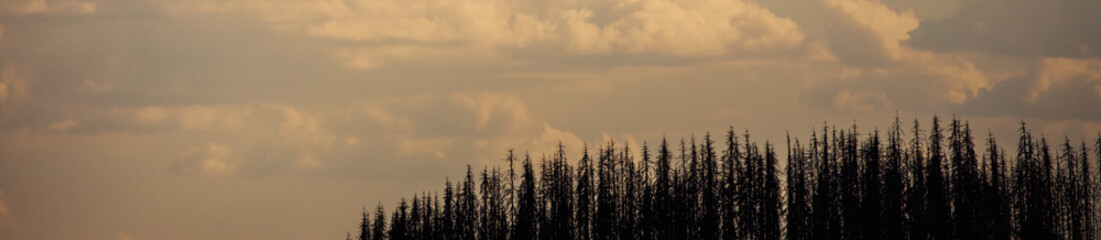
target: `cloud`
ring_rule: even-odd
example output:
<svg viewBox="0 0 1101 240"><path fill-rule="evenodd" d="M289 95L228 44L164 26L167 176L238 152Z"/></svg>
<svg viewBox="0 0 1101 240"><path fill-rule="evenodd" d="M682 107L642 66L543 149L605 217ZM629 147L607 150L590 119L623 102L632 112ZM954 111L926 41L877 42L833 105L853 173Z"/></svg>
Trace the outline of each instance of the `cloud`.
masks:
<svg viewBox="0 0 1101 240"><path fill-rule="evenodd" d="M918 22L912 11L895 11L875 0L821 0L829 13L836 14L833 18L841 20L830 33L830 40L828 44L841 59L848 64L882 66L906 58L908 54L913 54L900 43L910 37L908 32L918 27Z"/></svg>
<svg viewBox="0 0 1101 240"><path fill-rule="evenodd" d="M136 110L134 117L138 122L149 124L154 124L163 122L168 119L167 112L166 108L158 107L145 107L140 109Z"/></svg>
<svg viewBox="0 0 1101 240"><path fill-rule="evenodd" d="M116 240L131 240L135 239L129 234L124 232L120 232L116 238Z"/></svg>
<svg viewBox="0 0 1101 240"><path fill-rule="evenodd" d="M561 1L543 3L498 1L447 1L435 0L407 1L386 0L380 1L191 1L168 7L177 11L222 12L241 12L250 14L278 29L319 38L334 39L350 42L351 47L340 47L330 54L352 69L377 69L388 62L439 61L468 61L472 56L499 61L510 52L522 50L548 55L572 54L585 55L624 54L659 54L664 56L689 58L799 52L802 47L804 36L794 21L776 16L768 10L750 1L730 1L710 0L689 2L662 0L581 2Z"/></svg>
<svg viewBox="0 0 1101 240"><path fill-rule="evenodd" d="M890 103L885 94L881 92L858 92L842 91L835 96L832 103L839 109L847 111L864 112L871 112L876 110L885 108L890 106Z"/></svg>
<svg viewBox="0 0 1101 240"><path fill-rule="evenodd" d="M13 64L6 61L3 68L2 72L0 72L0 104L5 103L26 97L28 95L27 82L26 78L17 72Z"/></svg>
<svg viewBox="0 0 1101 240"><path fill-rule="evenodd" d="M980 91L991 88L995 83L970 60L951 53L932 52L913 49L907 43L911 30L918 28L919 22L912 11L899 11L889 8L881 2L872 0L822 0L827 17L836 23L826 28L823 40L842 65L835 82L820 85L825 87L812 90L829 92L824 97L833 102L833 107L852 110L861 109L866 110L877 109L869 105L856 103L867 102L868 92L884 96L878 105L907 108L926 108L946 104L960 104L975 98Z"/></svg>
<svg viewBox="0 0 1101 240"><path fill-rule="evenodd" d="M168 162L167 169L172 172L179 174L190 175L198 174L216 176L222 176L234 173L237 169L237 164L230 162L231 152L226 146L214 143L210 143L202 147L197 147L182 153L178 158Z"/></svg>
<svg viewBox="0 0 1101 240"><path fill-rule="evenodd" d="M50 124L48 126L49 129L55 131L66 131L80 125L80 122L76 120L72 119L67 119L65 120L57 121Z"/></svg>
<svg viewBox="0 0 1101 240"><path fill-rule="evenodd" d="M993 116L1015 116L1023 118L1059 120L1101 121L1101 112L1084 110L1083 106L1092 106L1101 105L1101 93L1098 89L1101 84L1101 61L1094 59L1059 58L1040 58L1016 64L1009 64L1004 68L1015 69L1021 73L1008 75L996 85L989 89L982 90L975 100L961 106L959 111L973 112Z"/></svg>
<svg viewBox="0 0 1101 240"><path fill-rule="evenodd" d="M96 12L97 6L95 2L89 1L76 1L64 0L58 1L36 0L13 0L0 3L0 12L19 14L54 13L79 14L87 14Z"/></svg>
<svg viewBox="0 0 1101 240"><path fill-rule="evenodd" d="M988 53L1029 57L1060 57L1093 58L1101 57L1101 32L1095 30L1101 28L1101 15L1096 14L1097 9L1101 9L1101 1L1060 0L1047 1L1013 0L997 1L983 0L981 1L962 1L961 9L951 17L927 22L913 32L912 45L918 48L939 51L979 51Z"/></svg>
<svg viewBox="0 0 1101 240"><path fill-rule="evenodd" d="M1092 84L1094 89L1097 93L1098 97L1101 97L1101 60L1097 59L1046 58L1040 60L1041 70L1033 88L1032 88L1027 97L1029 101L1035 102L1041 95L1046 93L1054 86L1071 84L1073 82L1080 82L1086 84Z"/></svg>
<svg viewBox="0 0 1101 240"><path fill-rule="evenodd" d="M11 210L5 201L6 197L1 189L0 191L0 228L4 228L8 231L16 230L15 229L18 225L15 218L11 213Z"/></svg>
<svg viewBox="0 0 1101 240"><path fill-rule="evenodd" d="M237 172L263 169L260 174L266 174L277 171L313 170L323 165L323 156L331 152L341 137L324 126L324 119L312 113L302 111L295 107L283 104L249 104L245 105L213 106L149 106L128 110L131 119L119 119L155 133L174 135L193 135L206 136L205 141L215 141L210 143L203 143L205 147L185 150L180 158L170 162L168 167L170 171L183 174L229 175ZM258 165L283 166L278 168L260 167ZM135 129L119 129L123 131L132 131Z"/></svg>
<svg viewBox="0 0 1101 240"><path fill-rule="evenodd" d="M509 148L530 152L535 154L550 153L560 140L569 147L580 147L582 140L572 133L554 126L545 119L529 110L528 103L518 96L505 92L477 91L459 91L446 94L401 96L368 99L350 107L348 116L331 118L334 131L347 134L355 139L354 148L373 153L378 157L389 156L406 161L417 161L411 164L438 163L457 167L467 163L483 163L497 164L496 158Z"/></svg>

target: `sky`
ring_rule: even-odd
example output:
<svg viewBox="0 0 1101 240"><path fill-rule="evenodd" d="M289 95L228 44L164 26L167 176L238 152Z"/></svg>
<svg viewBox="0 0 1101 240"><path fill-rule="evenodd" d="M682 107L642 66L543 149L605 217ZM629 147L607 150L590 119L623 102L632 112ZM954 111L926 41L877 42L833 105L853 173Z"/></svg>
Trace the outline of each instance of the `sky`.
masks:
<svg viewBox="0 0 1101 240"><path fill-rule="evenodd" d="M824 124L843 126L858 124L861 131L885 130L897 115L908 127L915 119L927 127L934 115L967 120L979 137L989 132L1010 145L1022 119L1034 131L1052 139L1093 140L1101 128L1101 1L1089 0L557 0L535 1L477 0L7 0L0 2L0 239L341 239L358 224L360 210L382 203L389 209L404 196L442 190L445 179L461 179L466 166L504 166L503 157L510 147L539 159L561 141L575 161L583 145L596 146L610 139L633 145L722 133L729 128L748 129L755 140L781 143L788 132L801 140Z"/></svg>

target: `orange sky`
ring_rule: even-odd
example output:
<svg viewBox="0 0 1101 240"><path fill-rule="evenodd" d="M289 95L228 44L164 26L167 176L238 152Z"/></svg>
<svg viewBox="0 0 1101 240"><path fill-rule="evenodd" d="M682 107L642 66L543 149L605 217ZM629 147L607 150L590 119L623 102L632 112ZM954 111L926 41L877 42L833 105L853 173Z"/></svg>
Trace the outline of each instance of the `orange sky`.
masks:
<svg viewBox="0 0 1101 240"><path fill-rule="evenodd" d="M781 141L787 131L801 138L825 122L843 126L858 123L862 130L884 129L897 113L906 124L917 118L926 126L934 115L964 117L981 136L987 129L1009 142L1021 118L1049 138L1094 139L1101 126L1101 14L1101 1L964 0L602 0L590 1L418 0L197 0L136 1L122 0L10 0L0 2L0 239L339 239L356 225L362 205L392 204L416 192L441 190L445 177L458 178L466 165L499 165L508 147L540 156L561 141L574 156L584 143L594 145L609 139L638 144L722 131L731 126L749 129L757 140Z"/></svg>

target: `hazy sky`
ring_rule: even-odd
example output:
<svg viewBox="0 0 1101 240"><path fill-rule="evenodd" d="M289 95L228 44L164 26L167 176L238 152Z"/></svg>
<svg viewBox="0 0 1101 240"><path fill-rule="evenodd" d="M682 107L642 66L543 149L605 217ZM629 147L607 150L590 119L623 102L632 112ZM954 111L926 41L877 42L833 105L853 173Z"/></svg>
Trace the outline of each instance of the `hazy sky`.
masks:
<svg viewBox="0 0 1101 240"><path fill-rule="evenodd" d="M802 139L825 122L845 126L857 122L863 130L884 129L896 113L908 124L918 117L926 127L934 114L966 118L981 137L989 129L1010 145L1020 119L1052 139L1094 137L1101 129L1101 18L1101 0L591 0L510 1L506 0L191 0L134 1L0 0L0 239L341 239L357 225L359 210L382 202L389 208L403 196L442 189L445 177L460 178L466 166L499 165L508 146L540 156L560 140L574 156L584 142L595 145L612 138L638 146L641 142L723 131L731 126L752 131L756 140L781 141L787 129Z"/></svg>

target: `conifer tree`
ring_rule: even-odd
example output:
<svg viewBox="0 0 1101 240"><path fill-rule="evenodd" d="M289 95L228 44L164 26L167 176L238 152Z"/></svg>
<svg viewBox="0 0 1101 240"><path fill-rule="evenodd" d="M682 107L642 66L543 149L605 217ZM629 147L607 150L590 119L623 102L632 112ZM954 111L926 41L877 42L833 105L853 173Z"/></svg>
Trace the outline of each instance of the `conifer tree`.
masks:
<svg viewBox="0 0 1101 240"><path fill-rule="evenodd" d="M779 240L781 235L780 223L781 217L781 212L780 184L776 166L777 162L772 145L766 141L765 146L765 153L761 163L761 182L763 191L759 201L760 214L759 221L761 221L761 232L758 239L767 240Z"/></svg>
<svg viewBox="0 0 1101 240"><path fill-rule="evenodd" d="M702 189L701 194L701 210L700 231L702 239L719 239L720 233L720 220L718 185L718 172L717 159L710 133L707 133L703 140L701 162L701 176L700 185Z"/></svg>
<svg viewBox="0 0 1101 240"><path fill-rule="evenodd" d="M383 207L380 202L376 209L374 225L372 229L372 233L371 236L373 240L383 240L388 239L386 219L385 218L385 213Z"/></svg>
<svg viewBox="0 0 1101 240"><path fill-rule="evenodd" d="M395 209L391 218L390 229L388 235L391 240L408 240L408 217L408 204L404 198L403 198Z"/></svg>
<svg viewBox="0 0 1101 240"><path fill-rule="evenodd" d="M408 214L408 219L406 219L406 223L407 239L418 240L420 239L421 227L419 223L421 216L421 208L419 199L415 193L412 198L412 204Z"/></svg>
<svg viewBox="0 0 1101 240"><path fill-rule="evenodd" d="M654 195L653 173L650 151L647 144L643 142L641 153L641 175L639 181L641 188L639 214L639 239L648 240L653 240L657 238L656 225L656 213Z"/></svg>
<svg viewBox="0 0 1101 240"><path fill-rule="evenodd" d="M793 147L789 136L787 137L788 151L788 157L786 171L786 180L787 186L786 198L787 202L786 211L785 239L796 240L801 240L810 239L809 231L811 231L809 224L810 212L808 187L806 154L801 146L798 139L796 139Z"/></svg>
<svg viewBox="0 0 1101 240"><path fill-rule="evenodd" d="M811 154L817 158L814 162L818 163L812 207L812 227L813 231L812 239L827 239L831 240L842 239L842 232L840 218L840 209L838 206L837 182L836 177L837 173L835 165L834 156L830 143L831 139L827 128L823 127L822 139L819 141L812 137L812 144L817 154ZM837 139L835 133L833 139Z"/></svg>
<svg viewBox="0 0 1101 240"><path fill-rule="evenodd" d="M907 169L910 174L910 185L907 192L907 197L906 210L908 218L907 226L910 239L930 239L929 233L930 229L927 208L928 203L927 199L928 189L926 181L927 180L925 164L925 156L921 139L921 132L919 122L915 119L912 131L914 136L911 142L909 154L909 165Z"/></svg>
<svg viewBox="0 0 1101 240"><path fill-rule="evenodd" d="M588 240L593 238L593 225L594 195L593 183L594 179L592 162L587 145L583 149L581 158L578 163L577 170L578 179L576 192L577 196L577 202L576 215L578 235L574 239L583 240Z"/></svg>
<svg viewBox="0 0 1101 240"><path fill-rule="evenodd" d="M674 202L672 195L673 176L671 162L671 153L669 149L667 140L663 137L658 153L656 174L655 181L655 209L657 209L656 218L656 230L658 239L673 239L675 226L673 225L675 216L673 212Z"/></svg>
<svg viewBox="0 0 1101 240"><path fill-rule="evenodd" d="M883 177L883 169L880 157L881 156L879 135L878 131L874 131L867 139L861 152L864 165L861 179L862 192L860 204L862 236L863 239L885 239L885 232L883 232L885 220L884 215L884 199L883 188L885 184Z"/></svg>
<svg viewBox="0 0 1101 240"><path fill-rule="evenodd" d="M952 218L956 237L964 239L977 239L976 231L981 228L974 220L979 216L977 211L981 206L976 204L978 198L975 194L980 192L980 183L976 156L971 145L972 140L969 131L956 117L950 124L950 136L948 140L949 144L951 176L950 193L954 209Z"/></svg>
<svg viewBox="0 0 1101 240"><path fill-rule="evenodd" d="M364 208L362 214L361 225L360 223L359 230L359 235L358 240L369 240L370 238L370 230L371 224L364 206Z"/></svg>
<svg viewBox="0 0 1101 240"><path fill-rule="evenodd" d="M953 238L953 232L950 201L943 167L944 157L942 145L944 139L942 131L939 125L939 119L934 116L930 132L929 145L929 157L926 169L928 190L927 197L927 209L929 212L929 228L933 239L942 240Z"/></svg>
<svg viewBox="0 0 1101 240"><path fill-rule="evenodd" d="M618 239L617 233L618 225L615 215L617 214L617 200L615 194L615 171L615 141L610 141L606 146L602 148L597 168L599 179L598 178L596 212L595 219L594 238L600 240Z"/></svg>
<svg viewBox="0 0 1101 240"><path fill-rule="evenodd" d="M1008 192L1006 191L1007 179L1006 179L1004 154L1001 154L1000 150L992 133L988 133L988 146L987 153L990 164L990 185L987 191L985 205L989 205L983 208L988 209L988 213L984 215L988 218L989 226L985 232L990 233L992 239L1008 239L1012 236L1013 230L1010 209L1011 202L1006 199Z"/></svg>
<svg viewBox="0 0 1101 240"><path fill-rule="evenodd" d="M617 194L620 201L617 215L617 221L619 228L618 236L622 239L637 239L638 207L638 173L635 166L633 156L630 149L629 142L623 146L618 155L618 169L619 171L617 179Z"/></svg>
<svg viewBox="0 0 1101 240"><path fill-rule="evenodd" d="M477 228L479 216L477 211L478 207L478 203L473 174L471 165L467 165L467 173L465 179L462 183L457 200L455 214L456 215L454 235L460 240L472 240L477 239Z"/></svg>
<svg viewBox="0 0 1101 240"><path fill-rule="evenodd" d="M882 184L883 182L883 209L882 213L884 225L879 230L883 239L905 239L904 193L905 189L904 183L903 156L902 135L901 123L897 115L888 133L888 139L886 148Z"/></svg>
<svg viewBox="0 0 1101 240"><path fill-rule="evenodd" d="M456 227L455 223L457 206L454 188L451 181L447 179L445 184L444 201L441 218L439 221L440 235L447 239L456 239Z"/></svg>
<svg viewBox="0 0 1101 240"><path fill-rule="evenodd" d="M518 191L519 200L518 201L518 209L515 226L512 232L512 239L536 239L537 233L538 214L536 190L537 183L530 156L526 155L522 165L523 170L520 187Z"/></svg>
<svg viewBox="0 0 1101 240"><path fill-rule="evenodd" d="M727 132L726 137L726 149L723 156L723 176L721 208L722 214L722 238L728 240L739 239L739 215L738 210L740 193L739 195L741 164L739 161L740 154L738 140L732 126Z"/></svg>

